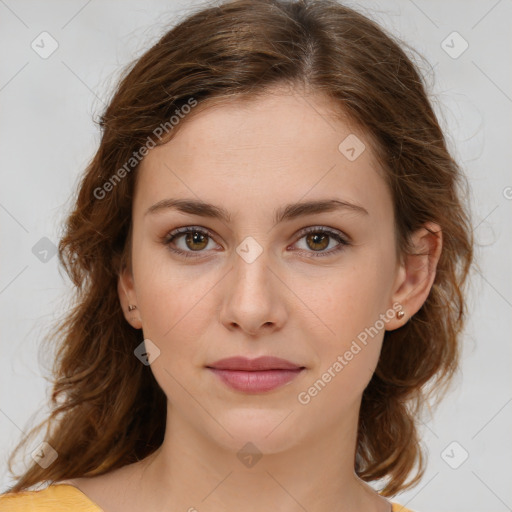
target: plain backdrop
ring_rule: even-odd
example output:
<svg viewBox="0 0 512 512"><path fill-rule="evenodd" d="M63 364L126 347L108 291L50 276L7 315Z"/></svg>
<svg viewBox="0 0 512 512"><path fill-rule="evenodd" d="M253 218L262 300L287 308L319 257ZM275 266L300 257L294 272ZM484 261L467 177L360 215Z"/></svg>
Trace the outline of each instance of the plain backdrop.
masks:
<svg viewBox="0 0 512 512"><path fill-rule="evenodd" d="M38 345L49 327L65 309L70 287L52 250L58 241L60 230L79 176L93 154L99 141L99 130L92 120L98 118L122 68L148 48L196 2L143 0L118 1L92 0L46 1L0 0L0 148L2 177L0 191L1 260L0 271L0 493L11 483L6 464L8 454L23 432L43 418L49 393L46 369L52 354L38 354ZM512 76L510 62L512 6L511 0L366 0L346 3L371 17L416 49L427 61L417 60L429 83L431 97L453 153L466 171L471 187L472 214L480 269L473 271L469 320L463 340L462 370L442 404L423 422L422 437L429 457L426 475L417 487L393 499L418 512L471 512L512 510L512 434L511 338L512 318L511 265L512 161ZM55 45L59 45L50 56L41 56Z"/></svg>

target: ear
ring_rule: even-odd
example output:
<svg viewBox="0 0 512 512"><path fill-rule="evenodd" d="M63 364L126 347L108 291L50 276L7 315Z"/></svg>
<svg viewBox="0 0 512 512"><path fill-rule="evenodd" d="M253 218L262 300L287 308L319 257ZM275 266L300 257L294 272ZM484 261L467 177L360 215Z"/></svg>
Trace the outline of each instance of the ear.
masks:
<svg viewBox="0 0 512 512"><path fill-rule="evenodd" d="M133 277L131 270L128 266L124 266L119 274L118 281L118 286L117 286L119 298L124 315L129 324L136 329L142 329L142 321L138 307L134 286ZM137 306L136 308L130 311L128 306Z"/></svg>
<svg viewBox="0 0 512 512"><path fill-rule="evenodd" d="M427 222L421 228L413 233L410 238L412 247L412 254L404 254L398 270L394 285L391 301L394 309L397 313L400 309L406 314L400 319L396 316L387 323L386 330L393 330L405 324L423 305L429 294L435 278L437 265L442 251L442 232L440 226L432 222Z"/></svg>

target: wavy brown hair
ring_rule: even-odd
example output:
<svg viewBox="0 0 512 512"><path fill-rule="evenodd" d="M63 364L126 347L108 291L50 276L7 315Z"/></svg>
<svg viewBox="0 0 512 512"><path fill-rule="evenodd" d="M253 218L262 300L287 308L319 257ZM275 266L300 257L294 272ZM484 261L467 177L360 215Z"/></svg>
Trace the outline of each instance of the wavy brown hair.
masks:
<svg viewBox="0 0 512 512"><path fill-rule="evenodd" d="M142 365L132 352L143 340L142 332L131 327L124 318L117 291L118 272L128 260L132 206L137 166L113 183L112 178L153 135L157 129L193 98L199 105L210 99L225 101L264 94L273 85L285 84L325 94L332 100L333 109L364 131L383 169L393 198L397 250L399 255L410 254L409 235L430 220L442 226L443 246L433 286L422 308L402 327L385 333L381 355L375 372L362 397L354 471L363 481L383 480L382 495L390 496L417 483L426 469L416 425L423 405L443 394L458 365L459 340L467 314L465 288L473 257L473 242L469 211L465 204L467 181L451 154L427 94L425 80L403 44L365 16L332 0L236 0L216 6L210 5L190 13L126 70L99 121L102 133L100 145L83 176L59 246L59 259L77 290L73 306L48 339L53 344L58 340L52 380L51 408L49 416L20 441L8 461L11 474L14 457L35 433L46 427L44 439L57 451L58 457L46 470L33 461L8 491L18 492L43 482L98 475L145 458L162 444L165 429L166 397L148 366ZM179 123L157 142L163 144L181 127Z"/></svg>

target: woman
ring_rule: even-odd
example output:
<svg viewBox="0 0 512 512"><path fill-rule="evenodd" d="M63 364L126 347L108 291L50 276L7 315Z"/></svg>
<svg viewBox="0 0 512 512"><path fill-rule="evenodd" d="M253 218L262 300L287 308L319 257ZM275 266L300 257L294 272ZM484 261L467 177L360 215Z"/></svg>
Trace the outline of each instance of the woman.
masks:
<svg viewBox="0 0 512 512"><path fill-rule="evenodd" d="M102 143L85 173L59 249L60 259L76 287L77 303L58 331L62 341L55 368L52 409L43 443L32 453L34 461L0 500L0 510L74 509L111 512L173 510L390 511L407 510L386 498L419 482L425 468L415 423L422 405L445 388L457 366L459 337L465 320L464 286L472 260L471 226L459 189L464 177L449 153L420 76L398 42L361 14L332 1L237 0L194 13L162 37L126 74L101 119ZM51 484L43 490L28 489L46 481Z"/></svg>

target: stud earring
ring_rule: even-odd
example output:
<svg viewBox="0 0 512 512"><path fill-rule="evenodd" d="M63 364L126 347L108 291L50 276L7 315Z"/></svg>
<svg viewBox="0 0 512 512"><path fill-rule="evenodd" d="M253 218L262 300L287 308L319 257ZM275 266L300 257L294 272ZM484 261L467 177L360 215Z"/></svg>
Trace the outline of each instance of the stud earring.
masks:
<svg viewBox="0 0 512 512"><path fill-rule="evenodd" d="M135 305L130 305L129 304L128 309L129 312L134 310L138 307Z"/></svg>
<svg viewBox="0 0 512 512"><path fill-rule="evenodd" d="M405 315L405 312L402 310L401 310L397 312L396 316L398 319L402 319Z"/></svg>

